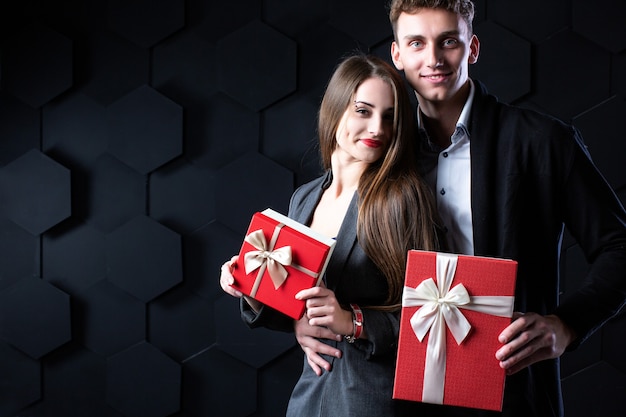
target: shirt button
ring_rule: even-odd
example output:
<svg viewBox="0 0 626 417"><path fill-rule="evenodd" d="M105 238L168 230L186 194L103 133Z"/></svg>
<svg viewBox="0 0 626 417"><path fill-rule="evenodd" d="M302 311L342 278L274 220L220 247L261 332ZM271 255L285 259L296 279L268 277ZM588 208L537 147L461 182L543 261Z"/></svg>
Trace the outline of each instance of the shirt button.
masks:
<svg viewBox="0 0 626 417"><path fill-rule="evenodd" d="M448 153L447 152L443 152L442 155L445 159L446 158L448 157Z"/></svg>
<svg viewBox="0 0 626 417"><path fill-rule="evenodd" d="M442 195L445 195L446 192L444 188L443 187L440 191L441 196Z"/></svg>

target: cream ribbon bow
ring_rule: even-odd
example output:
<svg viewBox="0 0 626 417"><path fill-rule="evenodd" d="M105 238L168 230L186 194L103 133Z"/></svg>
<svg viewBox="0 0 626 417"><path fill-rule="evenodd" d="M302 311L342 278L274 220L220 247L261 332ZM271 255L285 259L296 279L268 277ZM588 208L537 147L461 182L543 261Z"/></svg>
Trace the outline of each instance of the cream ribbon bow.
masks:
<svg viewBox="0 0 626 417"><path fill-rule="evenodd" d="M410 319L411 326L420 343L429 331L431 332L427 346L422 401L437 404L443 404L443 398L445 382L446 356L446 324L459 346L463 342L472 327L459 308L463 308L503 317L511 317L513 310L513 296L481 296L471 297L462 283L450 289L456 270L458 255L438 253L436 262L438 287L432 278L425 279L415 288L404 286L402 307L422 306Z"/></svg>
<svg viewBox="0 0 626 417"><path fill-rule="evenodd" d="M248 251L244 256L244 262L246 274L248 274L265 265L276 290L283 284L289 274L283 265L291 265L292 261L292 252L290 246L285 246L274 250L273 248L277 239L280 229L279 224L276 228L270 244L268 245L262 230L257 230L247 235L244 240L258 250Z"/></svg>

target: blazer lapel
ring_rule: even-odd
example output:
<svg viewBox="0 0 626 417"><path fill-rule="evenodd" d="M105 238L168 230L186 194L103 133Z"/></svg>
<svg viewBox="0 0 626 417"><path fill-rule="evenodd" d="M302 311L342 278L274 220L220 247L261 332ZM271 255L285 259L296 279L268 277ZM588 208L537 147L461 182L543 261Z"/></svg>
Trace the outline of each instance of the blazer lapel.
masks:
<svg viewBox="0 0 626 417"><path fill-rule="evenodd" d="M336 244L332 255L326 270L326 277L331 277L330 283L325 277L328 288L335 289L335 284L333 278L341 277L347 261L353 248L357 244L356 229L358 212L358 208L357 204L358 200L357 193L355 192L342 223L336 239Z"/></svg>
<svg viewBox="0 0 626 417"><path fill-rule="evenodd" d="M493 118L488 114L489 108L487 101L492 98L486 96L486 90L480 82L475 81L476 89L471 118L470 135L471 169L471 197L474 249L475 255L493 256L497 239L495 235L495 224L497 220L494 212L495 174L496 147L493 142L497 135L493 125Z"/></svg>

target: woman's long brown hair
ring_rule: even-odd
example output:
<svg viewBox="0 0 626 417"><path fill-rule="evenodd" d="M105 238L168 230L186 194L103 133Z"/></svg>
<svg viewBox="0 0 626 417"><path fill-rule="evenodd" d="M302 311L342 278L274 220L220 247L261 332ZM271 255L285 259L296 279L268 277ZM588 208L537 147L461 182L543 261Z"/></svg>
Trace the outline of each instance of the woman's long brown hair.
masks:
<svg viewBox="0 0 626 417"><path fill-rule="evenodd" d="M407 90L401 77L392 66L380 58L367 55L354 55L341 62L329 82L319 110L318 129L322 162L325 169L331 169L331 156L336 146L336 133L341 118L352 101L357 89L362 82L370 78L379 78L391 85L394 95L394 116L392 140L384 157L369 166L361 176L358 187L359 207L357 226L357 234L360 245L387 278L389 291L387 299L383 306L369 306L385 310L396 310L400 308L408 249L438 250L436 228L436 213L431 192L418 173L415 155L416 140L415 125Z"/></svg>

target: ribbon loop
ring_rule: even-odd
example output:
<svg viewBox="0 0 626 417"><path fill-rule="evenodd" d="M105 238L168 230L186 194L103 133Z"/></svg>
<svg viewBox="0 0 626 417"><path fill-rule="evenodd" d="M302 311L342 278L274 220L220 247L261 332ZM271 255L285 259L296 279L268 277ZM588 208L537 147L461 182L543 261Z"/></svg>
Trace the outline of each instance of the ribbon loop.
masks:
<svg viewBox="0 0 626 417"><path fill-rule="evenodd" d="M273 249L277 235L276 231L269 246L266 240L262 230L257 230L247 235L244 240L253 246L256 250L247 252L244 256L244 263L246 274L249 274L259 268L266 267L268 271L275 288L278 289L284 282L288 276L288 272L284 266L291 265L292 261L292 252L290 246L285 246L277 249Z"/></svg>

